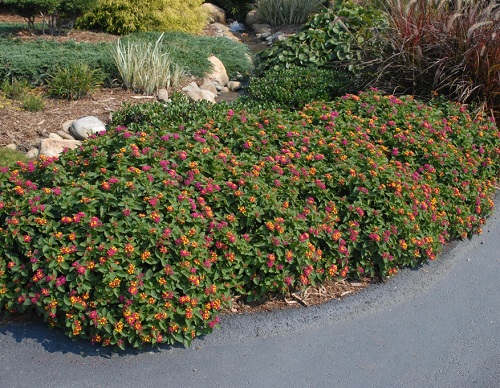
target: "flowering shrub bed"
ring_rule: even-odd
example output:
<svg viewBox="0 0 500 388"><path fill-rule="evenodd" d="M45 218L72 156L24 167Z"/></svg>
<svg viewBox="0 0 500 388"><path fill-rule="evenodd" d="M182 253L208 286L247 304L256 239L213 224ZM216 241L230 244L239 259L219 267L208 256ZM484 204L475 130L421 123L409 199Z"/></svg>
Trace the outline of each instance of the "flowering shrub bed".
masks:
<svg viewBox="0 0 500 388"><path fill-rule="evenodd" d="M159 104L130 107L117 116L123 124L85 142L78 150L68 151L59 158L19 163L17 169L2 168L0 178L0 308L11 312L32 310L71 337L79 337L107 345L140 347L144 344L184 342L209 331L218 324L218 312L236 293L256 300L271 291L285 292L331 279L394 275L396 268L435 259L443 243L452 238L468 236L480 230L493 206L491 199L500 164L499 131L494 122L482 117L473 120L463 106L444 104L429 106L407 97L401 99L371 91L356 95L349 95L330 103L311 103L298 112L245 110L240 106L194 104L187 112L183 99L165 107Z"/></svg>

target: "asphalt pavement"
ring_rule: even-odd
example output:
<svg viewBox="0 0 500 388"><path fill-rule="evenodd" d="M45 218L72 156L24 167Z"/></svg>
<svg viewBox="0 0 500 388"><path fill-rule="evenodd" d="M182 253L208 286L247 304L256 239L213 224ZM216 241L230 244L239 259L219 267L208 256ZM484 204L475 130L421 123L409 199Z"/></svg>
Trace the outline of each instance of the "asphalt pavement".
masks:
<svg viewBox="0 0 500 388"><path fill-rule="evenodd" d="M496 212L488 221L482 234L472 239L451 244L440 258L417 269L405 269L386 283L369 287L357 294L314 307L284 311L223 317L220 329L205 337L194 341L190 347L163 347L159 349L119 353L83 342L74 342L43 324L10 324L0 328L0 387L270 387L451 387L455 388L500 387L500 210L500 201L496 199Z"/></svg>

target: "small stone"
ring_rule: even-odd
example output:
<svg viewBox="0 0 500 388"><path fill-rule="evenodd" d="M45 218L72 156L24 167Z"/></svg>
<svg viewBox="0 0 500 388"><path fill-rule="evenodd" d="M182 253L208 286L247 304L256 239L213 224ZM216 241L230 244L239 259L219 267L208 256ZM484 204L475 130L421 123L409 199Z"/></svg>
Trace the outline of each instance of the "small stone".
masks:
<svg viewBox="0 0 500 388"><path fill-rule="evenodd" d="M61 127L61 130L67 133L69 133L69 129L74 121L75 120L68 120L64 122Z"/></svg>
<svg viewBox="0 0 500 388"><path fill-rule="evenodd" d="M185 92L190 102L194 102L198 101L202 99L201 90L197 91L193 90L192 90L185 91Z"/></svg>
<svg viewBox="0 0 500 388"><path fill-rule="evenodd" d="M60 130L55 133L58 135L63 139L70 140L75 140L69 133L61 130Z"/></svg>
<svg viewBox="0 0 500 388"><path fill-rule="evenodd" d="M200 90L199 86L193 81L181 90L187 93L192 92L199 92Z"/></svg>
<svg viewBox="0 0 500 388"><path fill-rule="evenodd" d="M209 80L209 79L205 79L204 78L203 83L199 88L203 90L207 90L211 92L215 95L217 95L217 89L215 83Z"/></svg>
<svg viewBox="0 0 500 388"><path fill-rule="evenodd" d="M40 143L42 140L41 138L37 138L30 142L30 143L32 147L36 147L38 149L40 145Z"/></svg>
<svg viewBox="0 0 500 388"><path fill-rule="evenodd" d="M268 24L254 24L252 27L254 31L256 34L260 34L267 33L267 32L271 33L271 26Z"/></svg>
<svg viewBox="0 0 500 388"><path fill-rule="evenodd" d="M63 140L63 138L59 135L55 133L49 133L48 139L49 138L59 140Z"/></svg>
<svg viewBox="0 0 500 388"><path fill-rule="evenodd" d="M10 145L9 143L6 147L5 145L5 148L8 149L15 151L17 149L17 145L12 143Z"/></svg>
<svg viewBox="0 0 500 388"><path fill-rule="evenodd" d="M167 89L163 88L161 89L159 89L157 93L157 97L158 101L165 102L169 102L169 97Z"/></svg>
<svg viewBox="0 0 500 388"><path fill-rule="evenodd" d="M228 77L226 69L223 63L216 57L212 55L208 59L211 64L212 68L211 72L205 77L217 84L218 83L221 87L226 86L229 81L229 77Z"/></svg>
<svg viewBox="0 0 500 388"><path fill-rule="evenodd" d="M210 91L201 89L203 90L200 91L202 99L212 103L215 103L215 97L216 95Z"/></svg>
<svg viewBox="0 0 500 388"><path fill-rule="evenodd" d="M230 28L224 24L216 22L211 24L212 27L217 29L223 32L226 31L230 31Z"/></svg>
<svg viewBox="0 0 500 388"><path fill-rule="evenodd" d="M234 92L240 90L242 86L242 83L238 81L229 81L227 85L227 89L228 87L229 91Z"/></svg>
<svg viewBox="0 0 500 388"><path fill-rule="evenodd" d="M260 34L260 38L262 39L266 39L271 37L272 40L272 34L270 30L268 31L263 32Z"/></svg>
<svg viewBox="0 0 500 388"><path fill-rule="evenodd" d="M36 159L38 157L39 153L39 152L38 148L32 148L26 153L26 157L29 159Z"/></svg>

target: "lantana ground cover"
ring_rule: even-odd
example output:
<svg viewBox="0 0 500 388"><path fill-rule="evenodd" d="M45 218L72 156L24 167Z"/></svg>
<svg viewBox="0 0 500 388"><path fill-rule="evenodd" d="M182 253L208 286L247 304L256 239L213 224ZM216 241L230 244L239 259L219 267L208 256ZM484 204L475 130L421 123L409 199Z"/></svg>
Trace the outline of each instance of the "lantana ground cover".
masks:
<svg viewBox="0 0 500 388"><path fill-rule="evenodd" d="M446 103L424 104L409 97L398 98L371 91L345 96L332 102L307 104L301 111L264 110L219 104L210 108L203 104L186 107L183 102L128 107L118 115L121 124L84 142L79 149L66 152L58 158L18 163L17 169L1 168L0 177L0 309L10 312L34 311L51 325L62 328L68 336L119 347L181 342L187 343L196 336L208 333L219 324L219 312L236 294L255 301L270 292L289 292L328 280L392 275L402 266L414 266L436 258L445 242L479 233L493 207L492 197L500 167L500 133L493 120L485 117L472 118L464 106Z"/></svg>

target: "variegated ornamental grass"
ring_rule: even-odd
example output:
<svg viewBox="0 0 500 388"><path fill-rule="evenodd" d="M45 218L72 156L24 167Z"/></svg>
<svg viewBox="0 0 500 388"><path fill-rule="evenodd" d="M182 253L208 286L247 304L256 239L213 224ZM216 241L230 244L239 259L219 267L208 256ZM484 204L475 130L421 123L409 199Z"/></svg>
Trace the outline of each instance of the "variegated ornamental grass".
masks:
<svg viewBox="0 0 500 388"><path fill-rule="evenodd" d="M278 25L299 25L304 23L311 14L320 10L324 1L320 0L257 0L255 4L255 8L257 11L257 15L261 21L275 26Z"/></svg>
<svg viewBox="0 0 500 388"><path fill-rule="evenodd" d="M168 52L164 48L163 38L165 34L161 34L154 43L141 40L134 40L128 39L125 43L119 40L113 45L112 52L114 61L120 75L127 89L142 93L150 96L162 88L177 87L179 82L184 75L183 69L178 65L173 63Z"/></svg>
<svg viewBox="0 0 500 388"><path fill-rule="evenodd" d="M34 311L52 326L61 327L68 336L120 347L179 342L188 343L193 337L210 332L218 323L220 310L236 294L254 301L272 291L285 293L330 279L354 279L361 276L389 276L404 266L414 266L437 257L445 241L478 233L493 208L492 196L500 165L499 129L488 117L472 118L464 106L441 103L427 105L408 97L397 98L372 91L356 95L347 95L330 103L313 103L294 113L278 109L262 111L241 105L190 105L178 97L166 107L158 103L129 107L114 116L122 124L83 143L79 149L64 153L59 160L49 159L19 163L16 168L3 168L0 177L0 309L12 312Z"/></svg>

